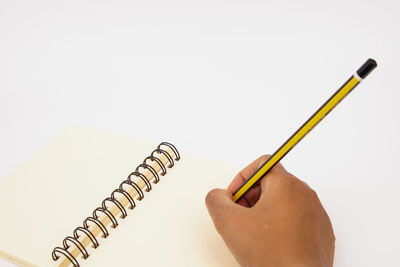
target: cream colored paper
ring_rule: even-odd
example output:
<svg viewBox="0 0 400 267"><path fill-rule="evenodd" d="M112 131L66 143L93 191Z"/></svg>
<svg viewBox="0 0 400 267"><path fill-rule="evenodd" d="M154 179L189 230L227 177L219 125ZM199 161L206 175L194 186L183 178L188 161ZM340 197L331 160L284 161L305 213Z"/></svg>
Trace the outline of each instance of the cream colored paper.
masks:
<svg viewBox="0 0 400 267"><path fill-rule="evenodd" d="M2 204L2 214L0 222L0 257L23 266L58 266L51 258L51 252L55 246L62 246L62 240L84 221L101 202L107 196L155 149L156 145L118 135L81 127L75 127L67 130L50 143L10 175L0 181L0 200ZM181 153L182 159L162 177L159 183L153 185L153 190L147 193L142 201L137 201L137 207L133 210L128 210L128 216L124 219L119 219L119 226L115 229L110 229L110 235L107 239L99 238L100 246L96 249L89 249L90 258L78 260L81 266L125 266L130 265L151 266L233 266L237 264L215 230L205 208L204 197L211 188L226 186L239 169L192 155Z"/></svg>

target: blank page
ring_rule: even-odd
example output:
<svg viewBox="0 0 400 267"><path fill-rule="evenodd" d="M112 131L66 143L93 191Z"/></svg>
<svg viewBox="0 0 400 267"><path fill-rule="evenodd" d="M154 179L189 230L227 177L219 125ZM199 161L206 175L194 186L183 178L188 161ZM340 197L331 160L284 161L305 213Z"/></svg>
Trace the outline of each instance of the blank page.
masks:
<svg viewBox="0 0 400 267"><path fill-rule="evenodd" d="M0 222L0 256L19 265L56 266L58 262L52 261L51 254L54 247L62 245L62 240L67 236L71 236L74 228L81 226L84 219L90 215L95 208L100 206L102 201L155 149L157 145L118 135L81 127L75 127L67 130L56 138L9 176L0 181L0 200L2 204L2 218ZM215 230L209 217L204 202L205 195L211 188L226 186L239 169L185 153L181 153L182 159L176 163L150 192L145 193L145 198L138 202L134 210L128 210L128 216L124 219L118 219L120 225L114 229L109 229L110 235L106 238L98 238L100 245L97 249L89 249L89 259L77 259L82 266L120 266L136 264L146 266L237 266L236 262Z"/></svg>

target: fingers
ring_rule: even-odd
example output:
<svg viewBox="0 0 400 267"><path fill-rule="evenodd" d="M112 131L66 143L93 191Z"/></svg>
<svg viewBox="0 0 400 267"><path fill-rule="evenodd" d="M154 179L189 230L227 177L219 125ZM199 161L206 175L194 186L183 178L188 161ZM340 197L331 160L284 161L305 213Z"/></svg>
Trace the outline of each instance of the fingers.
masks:
<svg viewBox="0 0 400 267"><path fill-rule="evenodd" d="M232 195L258 168L268 159L269 155L265 155L260 157L243 169L237 174L227 189ZM246 194L246 195L237 202L238 204L246 207L250 207L254 205L258 200L261 193L260 185L256 185L251 188Z"/></svg>
<svg viewBox="0 0 400 267"><path fill-rule="evenodd" d="M231 193L226 190L222 189L212 189L207 195L205 200L208 211L211 217L218 232L222 235L226 229L226 226L229 225L238 218L238 214L240 214L242 208L234 203L231 198Z"/></svg>
<svg viewBox="0 0 400 267"><path fill-rule="evenodd" d="M232 193L238 189L243 183L246 180L266 161L269 157L271 155L264 155L255 160L239 172L234 178L231 183L228 187L228 191L232 192Z"/></svg>
<svg viewBox="0 0 400 267"><path fill-rule="evenodd" d="M266 162L270 155L263 155L254 161L238 173L232 181L227 190L232 194L252 175ZM259 184L257 184L250 189L237 203L241 205L246 207L250 207L254 205L258 200L261 194L261 188ZM281 163L276 164L270 172L271 173L274 169L274 172L280 172L285 170Z"/></svg>

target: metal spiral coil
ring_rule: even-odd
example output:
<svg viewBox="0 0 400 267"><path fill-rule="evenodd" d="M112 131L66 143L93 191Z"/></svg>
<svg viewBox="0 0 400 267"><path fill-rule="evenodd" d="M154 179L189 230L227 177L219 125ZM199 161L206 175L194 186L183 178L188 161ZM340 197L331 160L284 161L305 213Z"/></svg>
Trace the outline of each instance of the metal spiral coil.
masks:
<svg viewBox="0 0 400 267"><path fill-rule="evenodd" d="M128 209L133 209L136 205L135 200L128 191L128 187L134 189L138 196L136 200L142 200L144 197L144 191L149 192L152 188L151 181L154 177L154 183L158 183L160 180L160 175L163 176L167 173L167 167L171 169L174 165L174 161L180 160L180 155L177 149L171 144L167 142L161 142L158 146L150 155L144 159L143 163L138 166L135 171L129 174L126 180L123 181L118 188L111 192L111 196L104 199L101 204L101 207L97 207L92 213L92 217L87 217L83 222L83 227L81 226L74 229L73 236L67 236L63 241L63 247L55 247L52 252L52 257L55 261L59 259L61 254L71 262L74 267L80 266L77 259L67 250L72 246L78 248L84 259L88 258L89 254L85 246L79 241L79 236L84 235L89 238L93 247L95 249L99 246L99 242L95 235L89 230L90 226L94 225L98 227L102 233L101 237L106 238L110 235L107 228L100 219L101 215L105 215L110 220L112 229L118 227L118 220L108 208L107 203L111 203L118 208L122 215L122 219L128 215L127 210L117 197L117 194L124 197L129 203ZM140 187L137 183L132 180L134 176L143 181L146 189ZM164 156L168 159L168 165L164 165L162 161L155 155ZM141 171L148 171L152 174L152 178L148 179ZM150 162L154 163L160 168L161 174L158 173L150 163ZM174 155L172 155L168 152L168 148L172 151Z"/></svg>

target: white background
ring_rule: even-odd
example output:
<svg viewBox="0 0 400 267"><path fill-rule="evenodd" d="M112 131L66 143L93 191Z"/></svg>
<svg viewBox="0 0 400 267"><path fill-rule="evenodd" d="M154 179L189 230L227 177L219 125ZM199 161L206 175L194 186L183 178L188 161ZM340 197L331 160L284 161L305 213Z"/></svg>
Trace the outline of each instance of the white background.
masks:
<svg viewBox="0 0 400 267"><path fill-rule="evenodd" d="M379 0L359 1L223 1L219 0L185 1L28 1L0 0L0 177L4 177L65 128L74 125L85 125L156 142L166 140L174 143L178 148L244 167L261 154L272 153L369 57L375 58L380 66L360 85L282 161L288 170L311 185L318 193L333 223L337 239L336 266L398 266L399 239L400 235L398 152L400 148L399 92L400 2ZM2 260L0 266L11 266Z"/></svg>

